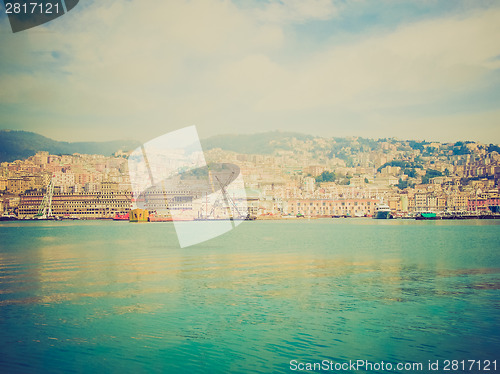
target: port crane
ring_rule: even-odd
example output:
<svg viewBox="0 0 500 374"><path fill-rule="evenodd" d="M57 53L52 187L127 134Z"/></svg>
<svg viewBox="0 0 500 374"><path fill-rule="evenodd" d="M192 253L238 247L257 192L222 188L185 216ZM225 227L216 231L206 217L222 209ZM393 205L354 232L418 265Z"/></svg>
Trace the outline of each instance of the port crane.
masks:
<svg viewBox="0 0 500 374"><path fill-rule="evenodd" d="M34 217L36 219L50 219L52 216L52 200L54 188L54 178L52 177L47 188L37 213Z"/></svg>
<svg viewBox="0 0 500 374"><path fill-rule="evenodd" d="M208 217L215 217L216 210L219 208L222 209L226 208L229 214L230 220L239 219L245 219L247 216L242 215L239 210L235 202L228 193L226 188L233 179L234 181L234 176L235 172L233 171L225 183L222 183L218 176L214 175L220 188L219 195L213 205L210 213Z"/></svg>

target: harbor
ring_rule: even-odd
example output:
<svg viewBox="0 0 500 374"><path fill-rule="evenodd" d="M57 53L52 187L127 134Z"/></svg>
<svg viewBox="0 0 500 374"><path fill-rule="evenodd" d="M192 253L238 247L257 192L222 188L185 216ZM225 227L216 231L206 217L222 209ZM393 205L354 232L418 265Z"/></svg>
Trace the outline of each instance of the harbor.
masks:
<svg viewBox="0 0 500 374"><path fill-rule="evenodd" d="M231 196L226 190L226 186L221 185L218 192L209 195L187 189L171 190L151 189L135 198L133 192L119 191L117 183L103 182L101 192L91 193L54 193L54 178L52 178L44 192L34 192L23 194L18 205L15 209L5 211L0 217L0 221L29 220L105 220L137 222L162 222L208 220L261 220L337 218L413 219L418 220L447 220L500 219L500 199L497 192L493 192L487 199L469 199L467 205L475 210L436 210L422 210L415 206L409 211L412 207L407 197L402 195L400 201L388 200L388 204L379 198L299 199L285 201L264 199L260 196L255 197L251 192Z"/></svg>

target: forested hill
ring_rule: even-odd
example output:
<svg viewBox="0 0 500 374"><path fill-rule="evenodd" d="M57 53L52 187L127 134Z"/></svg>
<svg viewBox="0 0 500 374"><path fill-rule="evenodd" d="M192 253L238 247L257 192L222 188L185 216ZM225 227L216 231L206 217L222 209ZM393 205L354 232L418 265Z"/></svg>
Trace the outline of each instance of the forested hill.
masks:
<svg viewBox="0 0 500 374"><path fill-rule="evenodd" d="M35 154L39 151L47 151L52 154L71 154L75 153L88 154L98 154L107 156L111 155L119 150L132 150L141 144L135 141L118 141L96 142L67 142L57 141L32 132L7 130L0 130L0 162L11 162L17 160L23 160Z"/></svg>

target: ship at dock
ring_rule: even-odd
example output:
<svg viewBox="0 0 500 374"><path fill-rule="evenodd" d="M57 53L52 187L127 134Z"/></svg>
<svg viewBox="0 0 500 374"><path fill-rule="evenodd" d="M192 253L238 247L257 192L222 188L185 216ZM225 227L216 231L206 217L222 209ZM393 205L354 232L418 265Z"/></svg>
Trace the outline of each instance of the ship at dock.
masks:
<svg viewBox="0 0 500 374"><path fill-rule="evenodd" d="M171 215L169 214L158 214L157 212L153 212L149 214L148 221L151 222L173 222L173 219Z"/></svg>
<svg viewBox="0 0 500 374"><path fill-rule="evenodd" d="M471 212L467 211L455 212L431 212L422 212L415 216L415 220L458 220L481 219L500 219L500 214L493 212L483 211L477 212L479 211Z"/></svg>
<svg viewBox="0 0 500 374"><path fill-rule="evenodd" d="M133 209L129 212L129 222L148 222L149 214L148 210L144 209L137 208Z"/></svg>
<svg viewBox="0 0 500 374"><path fill-rule="evenodd" d="M114 221L129 221L129 215L131 214L127 213L122 214L117 212L113 218Z"/></svg>
<svg viewBox="0 0 500 374"><path fill-rule="evenodd" d="M379 204L381 205L376 206L375 211L373 217L375 219L389 219L393 218L391 210L389 206L384 204Z"/></svg>
<svg viewBox="0 0 500 374"><path fill-rule="evenodd" d="M0 217L0 221L13 221L18 220L18 217L12 213L4 212Z"/></svg>
<svg viewBox="0 0 500 374"><path fill-rule="evenodd" d="M416 215L415 219L418 220L432 220L441 219L441 215L439 215L435 212L430 212L422 212L417 215Z"/></svg>

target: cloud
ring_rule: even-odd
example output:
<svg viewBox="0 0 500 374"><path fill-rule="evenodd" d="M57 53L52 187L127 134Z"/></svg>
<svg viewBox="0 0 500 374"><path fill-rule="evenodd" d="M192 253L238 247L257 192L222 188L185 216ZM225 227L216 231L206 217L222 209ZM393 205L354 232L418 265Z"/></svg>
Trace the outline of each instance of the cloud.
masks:
<svg viewBox="0 0 500 374"><path fill-rule="evenodd" d="M255 11L256 15L261 21L275 23L304 22L312 20L327 20L338 15L338 10L331 0L271 0L262 7Z"/></svg>
<svg viewBox="0 0 500 374"><path fill-rule="evenodd" d="M166 1L152 0L147 2L112 0L77 8L58 20L22 33L0 35L0 64L0 113L21 127L27 126L46 135L71 140L71 136L92 140L96 132L104 139L141 136L144 140L186 125L197 124L201 135L227 131L263 130L291 126L301 129L299 121L308 123L306 131L327 132L337 118L353 121L364 121L374 112L391 121L391 109L414 105L425 106L461 93L480 91L493 85L499 66L500 9L492 8L399 25L395 28L380 27L367 33L317 40L312 48L299 36L295 24L328 20L336 23L349 3L340 8L330 1L316 0L250 3L244 8L229 1L217 0ZM360 130L372 131L366 125L356 123ZM381 137L391 132L380 125Z"/></svg>
<svg viewBox="0 0 500 374"><path fill-rule="evenodd" d="M335 45L318 52L301 65L290 64L277 66L271 62L250 65L239 62L245 72L239 81L233 79L234 89L255 86L256 77L261 77L265 84L255 108L260 111L273 110L293 110L334 106L366 108L381 106L415 103L433 100L437 96L450 95L484 85L487 77L500 67L500 61L494 57L500 52L498 41L500 34L500 10L477 13L466 18L443 19L421 22L401 27L393 32L371 36L347 45Z"/></svg>

